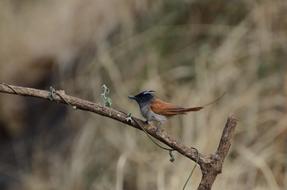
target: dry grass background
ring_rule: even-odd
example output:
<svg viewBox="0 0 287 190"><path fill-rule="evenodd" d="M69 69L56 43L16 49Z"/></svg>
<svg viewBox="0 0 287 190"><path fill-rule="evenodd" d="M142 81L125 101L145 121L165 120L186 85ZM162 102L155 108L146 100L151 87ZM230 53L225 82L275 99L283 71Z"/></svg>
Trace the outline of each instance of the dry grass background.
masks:
<svg viewBox="0 0 287 190"><path fill-rule="evenodd" d="M183 105L199 105L208 102L226 91L224 98L218 103L202 111L173 119L164 126L169 133L181 140L184 144L196 146L203 153L212 153L216 147L227 116L231 113L235 114L239 121L231 151L224 165L223 172L217 179L213 189L231 189L278 190L287 188L287 122L286 111L287 77L286 73L287 43L287 2L283 0L274 0L250 1L246 0L230 1L214 1L184 0L180 1L118 0L46 0L42 1L26 0L0 0L0 80L8 83L48 89L50 85L63 89L70 94L100 103L101 84L106 83L110 88L114 107L140 116L136 104L127 99L127 95L132 94L144 89L154 89L161 98ZM50 190L55 189L65 190L94 189L138 190L149 189L168 190L181 189L193 165L191 161L177 155L175 163L170 163L167 153L154 146L143 133L106 118L33 99L0 95L0 134L1 138L0 175L0 189ZM200 172L197 168L187 189L195 189L200 179Z"/></svg>

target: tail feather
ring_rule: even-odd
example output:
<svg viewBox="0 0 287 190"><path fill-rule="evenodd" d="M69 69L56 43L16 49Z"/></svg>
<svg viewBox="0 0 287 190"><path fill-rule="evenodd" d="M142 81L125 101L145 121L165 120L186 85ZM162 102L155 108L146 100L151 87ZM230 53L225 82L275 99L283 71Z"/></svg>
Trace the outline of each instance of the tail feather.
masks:
<svg viewBox="0 0 287 190"><path fill-rule="evenodd" d="M197 107L187 108L175 107L177 108L172 108L165 110L165 112L161 114L168 116L171 116L181 114L186 114L188 112L194 111L198 111L204 108L202 107Z"/></svg>
<svg viewBox="0 0 287 190"><path fill-rule="evenodd" d="M223 94L214 100L202 106L187 108L178 108L180 109L176 112L181 113L183 113L184 115L185 112L198 111L202 109L207 106L211 105L215 103L222 98L225 94L225 91Z"/></svg>
<svg viewBox="0 0 287 190"><path fill-rule="evenodd" d="M214 100L202 106L187 108L178 108L180 109L176 111L179 113L183 113L183 114L187 112L196 111L198 111L204 108L205 107L213 104L220 100L225 94L225 91L223 94Z"/></svg>
<svg viewBox="0 0 287 190"><path fill-rule="evenodd" d="M185 111L183 112L197 111L198 111L204 108L204 107L199 106L201 107L196 107L186 108L182 109Z"/></svg>
<svg viewBox="0 0 287 190"><path fill-rule="evenodd" d="M213 104L220 100L226 93L225 91L223 94L212 101L200 107L205 107Z"/></svg>
<svg viewBox="0 0 287 190"><path fill-rule="evenodd" d="M151 102L151 107L150 107L153 112L157 114L164 115L168 117L180 114L184 114L188 112L198 111L202 109L207 106L211 105L215 103L225 95L225 93L222 94L222 95L211 102L201 106L187 108L179 107L173 104L169 103L163 101L158 99L158 98L153 100L152 104Z"/></svg>

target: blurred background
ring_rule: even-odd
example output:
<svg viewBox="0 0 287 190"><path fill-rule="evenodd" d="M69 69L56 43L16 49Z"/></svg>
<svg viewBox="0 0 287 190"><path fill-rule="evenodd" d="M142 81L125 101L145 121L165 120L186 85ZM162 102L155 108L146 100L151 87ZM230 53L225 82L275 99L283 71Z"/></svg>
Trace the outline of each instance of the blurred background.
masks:
<svg viewBox="0 0 287 190"><path fill-rule="evenodd" d="M287 0L263 0L259 1L239 0L201 1L197 0L43 0L0 0L0 82L49 90L49 85L57 89L63 89L68 94L95 102L101 103L102 84L106 84L110 89L114 108L133 113L134 116L141 117L137 105L126 97L145 89L155 89L158 96L166 100L182 105L198 106L207 103L226 92L225 96L217 103L199 112L173 118L164 127L167 132L187 145L197 147L202 153L209 154L215 151L228 114L234 113L239 120L232 146L223 168L223 173L217 177L213 190L227 189L238 190L246 189L269 190L287 189L287 64ZM107 118L43 100L32 98L0 94L0 189L47 190L98 190L168 190L181 189L195 163L177 154L175 163L170 163L168 153L153 145L144 133ZM200 181L201 174L198 167L191 179L187 189L195 189Z"/></svg>

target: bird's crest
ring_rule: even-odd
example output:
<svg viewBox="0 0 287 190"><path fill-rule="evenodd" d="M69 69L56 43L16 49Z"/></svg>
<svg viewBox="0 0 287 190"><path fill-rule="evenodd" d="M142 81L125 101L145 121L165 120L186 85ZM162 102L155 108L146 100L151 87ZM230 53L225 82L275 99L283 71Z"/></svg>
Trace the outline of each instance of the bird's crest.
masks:
<svg viewBox="0 0 287 190"><path fill-rule="evenodd" d="M140 94L142 93L143 95L150 94L154 94L156 92L153 90L146 90L142 92Z"/></svg>

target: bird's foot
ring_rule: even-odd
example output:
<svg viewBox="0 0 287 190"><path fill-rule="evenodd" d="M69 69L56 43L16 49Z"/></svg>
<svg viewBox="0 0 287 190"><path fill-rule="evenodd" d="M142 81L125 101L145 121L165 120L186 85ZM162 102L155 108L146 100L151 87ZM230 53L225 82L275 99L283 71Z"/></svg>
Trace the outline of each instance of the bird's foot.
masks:
<svg viewBox="0 0 287 190"><path fill-rule="evenodd" d="M161 126L160 128L161 124L162 123L157 123L154 125L152 125L151 121L147 120L145 120L144 124L149 125L156 134L161 132Z"/></svg>
<svg viewBox="0 0 287 190"><path fill-rule="evenodd" d="M147 125L150 125L150 123L147 119L144 123Z"/></svg>
<svg viewBox="0 0 287 190"><path fill-rule="evenodd" d="M156 124L156 133L160 133L161 131L161 123L160 122Z"/></svg>
<svg viewBox="0 0 287 190"><path fill-rule="evenodd" d="M159 126L156 126L156 134L160 133L160 131L161 131Z"/></svg>

